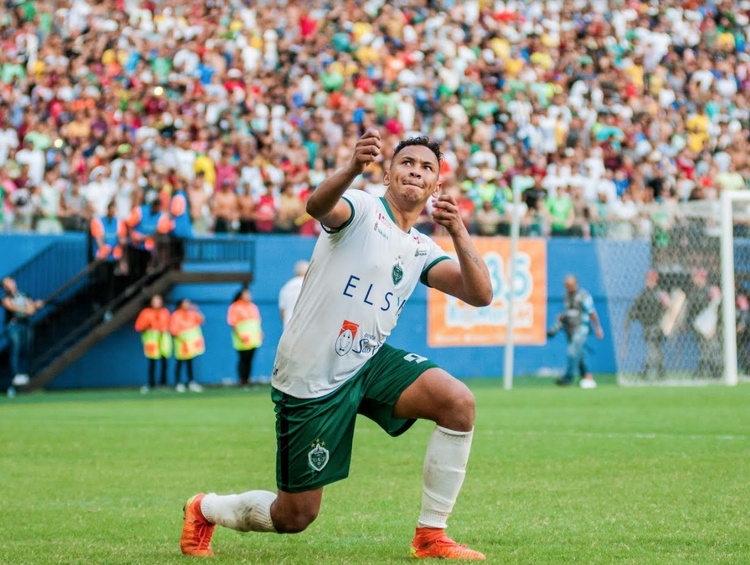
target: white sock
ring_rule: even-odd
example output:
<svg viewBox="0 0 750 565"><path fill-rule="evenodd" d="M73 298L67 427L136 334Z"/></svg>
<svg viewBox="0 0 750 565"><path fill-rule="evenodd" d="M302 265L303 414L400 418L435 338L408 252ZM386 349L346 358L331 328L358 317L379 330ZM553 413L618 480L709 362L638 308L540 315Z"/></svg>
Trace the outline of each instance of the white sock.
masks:
<svg viewBox="0 0 750 565"><path fill-rule="evenodd" d="M423 487L422 508L418 523L419 527L445 528L448 517L452 510L464 481L473 435L473 430L468 432L453 431L437 425L429 440L423 468Z"/></svg>
<svg viewBox="0 0 750 565"><path fill-rule="evenodd" d="M221 496L214 493L207 494L201 502L201 511L203 515L209 522L242 532L254 531L259 532L276 532L270 513L271 504L277 499L277 494L267 491L255 490L236 495L225 495Z"/></svg>

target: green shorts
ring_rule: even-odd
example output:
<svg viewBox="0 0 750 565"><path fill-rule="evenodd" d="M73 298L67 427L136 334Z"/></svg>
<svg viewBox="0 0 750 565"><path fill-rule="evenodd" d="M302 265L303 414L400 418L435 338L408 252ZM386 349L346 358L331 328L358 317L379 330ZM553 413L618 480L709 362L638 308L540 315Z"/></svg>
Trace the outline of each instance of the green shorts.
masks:
<svg viewBox="0 0 750 565"><path fill-rule="evenodd" d="M299 399L273 389L272 398L275 404L277 444L277 485L280 490L292 493L313 490L346 478L349 472L356 415L361 414L373 420L391 436L398 436L410 428L414 420L393 418L393 409L401 394L425 371L438 365L422 357L384 344L358 373L334 391L323 397L308 399Z"/></svg>

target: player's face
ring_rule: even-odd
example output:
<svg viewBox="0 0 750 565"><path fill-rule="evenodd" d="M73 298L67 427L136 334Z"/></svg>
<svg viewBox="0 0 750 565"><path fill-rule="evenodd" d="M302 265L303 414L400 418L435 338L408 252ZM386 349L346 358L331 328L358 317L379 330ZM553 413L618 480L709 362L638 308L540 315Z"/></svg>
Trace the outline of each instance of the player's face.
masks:
<svg viewBox="0 0 750 565"><path fill-rule="evenodd" d="M401 150L392 161L390 168L384 175L384 184L399 197L414 203L424 203L440 189L439 174L439 164L436 156L430 149L424 146L408 146Z"/></svg>

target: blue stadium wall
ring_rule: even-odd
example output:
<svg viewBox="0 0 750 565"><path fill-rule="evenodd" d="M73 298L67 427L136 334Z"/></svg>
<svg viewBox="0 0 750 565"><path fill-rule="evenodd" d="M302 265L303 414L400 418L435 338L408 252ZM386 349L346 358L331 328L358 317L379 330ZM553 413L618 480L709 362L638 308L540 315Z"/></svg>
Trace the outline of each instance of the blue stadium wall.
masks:
<svg viewBox="0 0 750 565"><path fill-rule="evenodd" d="M14 234L0 234L0 278L7 276L40 253L52 244L63 240L71 243L80 245L82 262L86 261L87 247L86 239L82 234L71 233L60 235Z"/></svg>
<svg viewBox="0 0 750 565"><path fill-rule="evenodd" d="M638 291L649 262L648 246L635 241L627 245L641 246L639 253L627 254L635 259L626 266L609 260L609 243L569 239L548 240L548 323L561 310L564 278L567 273L576 273L582 286L593 294L606 335L604 340L589 339L588 354L592 371L599 373L612 373L616 370L610 322L620 324L622 320L612 320L605 295L617 283L618 299L629 303ZM289 236L267 236L258 238L256 248L255 280L251 287L254 299L260 308L266 341L256 356L253 378L266 377L271 373L275 349L282 328L276 303L279 289L292 276L294 263L311 255L315 239ZM53 388L119 387L141 385L145 382L146 363L142 355L139 337L130 325L116 331L61 374L48 387ZM389 341L394 346L426 355L460 378L502 376L503 347L459 348L428 348L426 331L426 289L419 284L416 292L404 308L398 325ZM204 384L236 379L236 353L231 347L229 330L226 324L227 307L238 285L184 285L175 287L167 299L170 306L183 297L191 297L205 314L206 353L195 361L196 378ZM565 339L560 335L541 346L516 346L515 375L520 376L560 372L565 364ZM6 273L29 257L30 249L43 249L49 240L35 237L0 236L0 273ZM174 360L170 360L170 377L171 383Z"/></svg>

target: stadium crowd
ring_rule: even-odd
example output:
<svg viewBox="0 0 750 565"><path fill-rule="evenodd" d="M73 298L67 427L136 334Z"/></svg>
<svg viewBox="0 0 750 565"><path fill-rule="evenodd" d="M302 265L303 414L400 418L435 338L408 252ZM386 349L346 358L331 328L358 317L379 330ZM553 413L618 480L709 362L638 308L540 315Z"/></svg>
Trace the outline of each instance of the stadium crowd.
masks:
<svg viewBox="0 0 750 565"><path fill-rule="evenodd" d="M715 201L721 191L750 187L749 2L678 0L557 0L505 1L475 0L260 1L220 0L187 3L174 0L6 0L0 21L0 224L4 230L88 230L90 219L105 217L112 201L116 218L132 220L134 207L156 203L168 217L172 195L183 190L193 233L318 233L318 224L305 214L304 201L318 183L347 159L358 136L369 127L379 127L387 156L403 137L423 133L440 142L445 154L442 172L445 189L456 194L466 223L475 234L507 233L514 188L522 194L522 234L632 237L670 219L655 218L648 206L698 200ZM382 162L362 175L360 189L381 191ZM421 229L433 232L427 209Z"/></svg>

